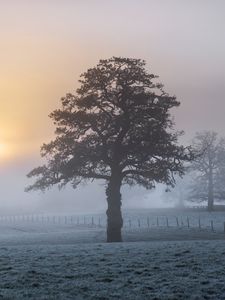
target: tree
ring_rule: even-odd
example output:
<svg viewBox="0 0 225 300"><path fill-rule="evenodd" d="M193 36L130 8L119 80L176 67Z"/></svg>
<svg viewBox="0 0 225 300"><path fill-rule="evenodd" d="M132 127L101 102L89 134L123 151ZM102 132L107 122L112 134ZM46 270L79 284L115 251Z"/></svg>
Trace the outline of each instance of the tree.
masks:
<svg viewBox="0 0 225 300"><path fill-rule="evenodd" d="M61 99L62 107L54 111L50 115L56 126L56 138L48 144L44 144L41 149L41 155L47 159L47 164L34 169L29 173L27 177L37 177L36 182L27 188L27 190L44 190L56 184L63 186L70 182L75 189L81 182L96 179L106 180L106 193L108 206L107 211L107 242L114 242L122 241L121 230L123 223L121 211L121 197L120 190L122 184L132 185L137 184L149 189L154 188L155 183L164 183L168 185L174 185L174 174L183 175L183 162L190 159L190 154L188 149L178 144L178 138L181 133L174 130L174 124L169 111L180 104L174 96L170 96L163 91L163 86L153 81L158 77L146 71L144 60L116 57L105 60L101 60L97 66L88 70L82 75L79 81L81 85L74 95L70 93Z"/></svg>
<svg viewBox="0 0 225 300"><path fill-rule="evenodd" d="M221 201L225 199L225 170L224 166L225 160L225 143L224 139L218 137L217 133L209 131L202 131L204 132L197 133L193 141L193 149L196 153L195 159L193 161L191 165L192 178L192 182L190 186L190 195L189 199L192 201L199 202L207 201L208 210L211 211L214 209L214 200Z"/></svg>

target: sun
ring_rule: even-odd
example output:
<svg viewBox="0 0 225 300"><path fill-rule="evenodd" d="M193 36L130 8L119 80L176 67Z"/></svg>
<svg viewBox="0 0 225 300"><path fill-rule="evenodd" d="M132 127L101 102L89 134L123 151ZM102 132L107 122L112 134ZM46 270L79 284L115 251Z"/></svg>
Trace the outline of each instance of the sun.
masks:
<svg viewBox="0 0 225 300"><path fill-rule="evenodd" d="M0 153L4 152L4 147L5 149L4 145L5 144L0 143Z"/></svg>
<svg viewBox="0 0 225 300"><path fill-rule="evenodd" d="M3 143L0 142L0 159L5 158L7 155L7 146Z"/></svg>

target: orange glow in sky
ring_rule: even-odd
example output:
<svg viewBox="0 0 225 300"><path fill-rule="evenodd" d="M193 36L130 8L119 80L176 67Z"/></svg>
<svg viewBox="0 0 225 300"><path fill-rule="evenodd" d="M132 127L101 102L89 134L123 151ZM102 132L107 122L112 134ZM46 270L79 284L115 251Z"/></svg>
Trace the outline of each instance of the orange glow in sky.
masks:
<svg viewBox="0 0 225 300"><path fill-rule="evenodd" d="M3 154L4 156L5 150L5 145L1 143L0 144L0 158Z"/></svg>
<svg viewBox="0 0 225 300"><path fill-rule="evenodd" d="M40 156L40 147L54 138L55 127L48 115L55 109L60 108L60 99L68 92L74 93L79 86L79 76L89 68L94 67L100 59L105 59L115 56L144 59L149 72L159 76L159 82L164 83L165 91L172 95L176 95L181 104L179 108L172 110L175 118L176 129L186 131L182 141L189 144L196 131L213 130L225 137L225 41L224 37L225 19L225 0L219 0L111 0L0 0L0 213L8 215L8 211L21 214L23 209L33 213L36 209L45 212L48 208L52 213L58 205L58 211L70 211L73 206L76 213L80 206L87 214L87 206L97 210L102 204L104 193L98 185L93 185L93 190L83 189L75 195L72 189L65 190L66 194L59 194L57 190L41 195L33 193L24 193L24 187L32 183L25 175L35 167L44 163ZM161 199L160 192L155 196L149 194L156 206ZM135 206L140 205L142 198L147 208L148 197L141 196ZM133 201L133 191L126 198Z"/></svg>
<svg viewBox="0 0 225 300"><path fill-rule="evenodd" d="M43 142L48 142L53 136L54 128L51 121L48 117L49 113L60 106L60 98L68 92L74 92L78 86L79 75L90 67L95 66L100 59L115 56L133 57L145 59L148 67L152 72L158 75L169 93L177 95L182 104L177 114L177 127L193 133L197 130L208 129L218 130L225 127L224 118L225 108L220 106L225 94L224 88L225 66L224 58L225 48L224 39L221 38L225 24L223 13L224 1L217 0L217 5L212 1L182 1L178 0L166 1L145 0L141 1L109 1L101 0L85 1L81 0L73 1L68 0L60 1L42 0L38 1L22 0L1 0L0 5L0 139L6 142L7 147L2 144L0 150L0 155L13 157L37 154ZM204 106L204 114L199 110ZM210 117L216 114L216 120Z"/></svg>
<svg viewBox="0 0 225 300"><path fill-rule="evenodd" d="M5 143L0 142L0 162L4 162L4 161L9 159L11 152L10 154L10 150L8 146L9 145L3 144Z"/></svg>

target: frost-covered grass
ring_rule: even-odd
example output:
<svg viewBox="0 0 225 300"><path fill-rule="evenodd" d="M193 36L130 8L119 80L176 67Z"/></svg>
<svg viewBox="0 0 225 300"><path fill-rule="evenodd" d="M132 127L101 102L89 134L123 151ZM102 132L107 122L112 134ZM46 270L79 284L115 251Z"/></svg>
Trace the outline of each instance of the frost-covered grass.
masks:
<svg viewBox="0 0 225 300"><path fill-rule="evenodd" d="M225 234L204 230L171 227L137 228L125 228L123 234L125 243L105 244L105 228L81 226L70 224L57 224L21 223L19 224L0 224L0 299L116 299L197 299L212 299L219 300L225 299Z"/></svg>
<svg viewBox="0 0 225 300"><path fill-rule="evenodd" d="M216 299L214 300L225 299L225 252L224 241L162 241L158 242L134 242L119 244L87 243L71 244L59 244L7 246L0 247L0 274L1 278L0 285L0 298L5 299L161 299Z"/></svg>

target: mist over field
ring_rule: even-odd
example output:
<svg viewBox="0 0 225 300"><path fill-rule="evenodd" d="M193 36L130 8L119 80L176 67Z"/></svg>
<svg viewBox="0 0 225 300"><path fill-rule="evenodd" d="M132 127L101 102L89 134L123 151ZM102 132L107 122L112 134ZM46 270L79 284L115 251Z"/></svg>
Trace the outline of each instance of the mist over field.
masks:
<svg viewBox="0 0 225 300"><path fill-rule="evenodd" d="M209 0L75 0L0 0L0 211L0 299L59 299L186 300L225 300L225 264L224 260L225 222L225 95L225 0Z"/></svg>
<svg viewBox="0 0 225 300"><path fill-rule="evenodd" d="M105 212L107 205L105 194L106 185L104 181L95 183L95 182L78 187L75 191L72 187L67 187L60 190L56 187L55 187L44 193L40 192L31 193L33 192L25 193L24 190L25 186L29 183L25 175L33 166L31 161L30 165L26 164L25 165L10 166L10 168L1 170L0 175L2 179L2 186L1 191L2 195L0 205L1 210L0 215L8 214L55 213L71 213L79 214L100 213ZM124 186L122 190L123 198L123 209L148 208L173 206L174 203L165 202L162 196L166 187L160 186L155 190L146 191L145 188Z"/></svg>
<svg viewBox="0 0 225 300"><path fill-rule="evenodd" d="M225 101L224 77L225 63L224 56L225 46L224 39L221 38L224 26L224 1L183 1L173 0L167 3L163 1L124 1L115 1L107 2L99 0L89 2L85 1L41 1L37 3L24 0L18 2L12 1L1 1L1 24L2 48L0 60L1 64L0 78L1 84L0 139L0 160L1 164L0 175L2 186L0 206L7 211L16 210L38 210L62 208L68 202L83 210L86 202L87 210L101 210L105 208L104 187L94 183L89 187L81 188L82 192L67 188L59 193L55 191L44 194L36 193L28 195L22 190L30 183L26 178L26 174L35 166L39 164L39 150L42 143L50 141L53 137L54 128L48 116L51 111L59 107L61 97L77 88L79 75L88 68L96 64L99 59L112 56L139 57L146 60L148 69L160 76L158 81L164 83L166 92L176 95L181 104L180 108L173 110L177 130L185 130L185 134L180 141L189 144L196 131L206 130L214 130L222 135L225 127L224 119ZM123 195L123 206L147 206L146 199L149 199L149 207L164 203L159 198L160 192L150 193L135 189Z"/></svg>

